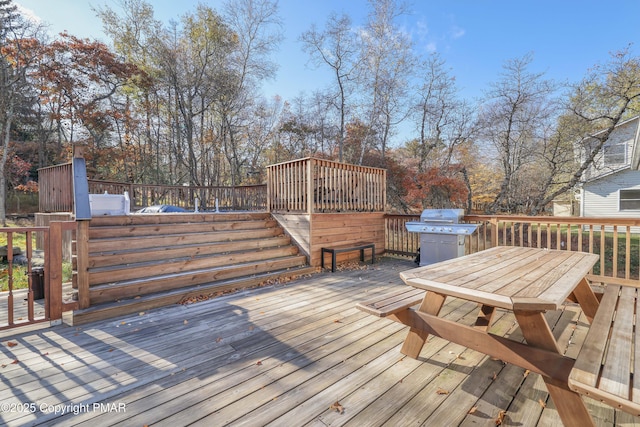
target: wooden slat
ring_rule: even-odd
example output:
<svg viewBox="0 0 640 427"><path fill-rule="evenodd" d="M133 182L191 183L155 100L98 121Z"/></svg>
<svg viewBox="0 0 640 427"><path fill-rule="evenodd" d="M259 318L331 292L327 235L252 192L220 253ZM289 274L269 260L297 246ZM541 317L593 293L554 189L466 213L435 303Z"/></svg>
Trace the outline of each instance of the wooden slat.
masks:
<svg viewBox="0 0 640 427"><path fill-rule="evenodd" d="M138 236L164 236L174 234L203 233L224 231L247 230L270 228L277 226L276 220L266 220L264 221L234 221L214 222L186 223L180 224L178 228L175 223L171 224L140 225L130 226L119 226L91 227L89 232L92 239Z"/></svg>
<svg viewBox="0 0 640 427"><path fill-rule="evenodd" d="M160 276L154 276L103 286L94 286L90 288L91 304L98 304L102 302L114 301L119 299L130 298L146 294L165 291L182 287L192 286L201 283L206 283L270 271L305 265L306 260L305 256L293 256L285 258L234 265L227 267L210 268L190 271Z"/></svg>
<svg viewBox="0 0 640 427"><path fill-rule="evenodd" d="M608 340L607 339L614 315L620 289L620 287L609 285L604 294L597 312L575 364L570 377L570 385L575 384L583 384L589 387L597 387L598 379Z"/></svg>
<svg viewBox="0 0 640 427"><path fill-rule="evenodd" d="M136 264L129 264L89 269L89 280L92 287L106 283L112 283L171 274L176 273L178 274L208 268L213 268L249 262L254 262L296 255L299 251L294 245L266 248L259 250L240 251L231 253L192 257L186 257L160 262L147 262Z"/></svg>
<svg viewBox="0 0 640 427"><path fill-rule="evenodd" d="M94 253L89 260L89 268L103 267L124 264L129 264L152 261L165 260L176 258L218 254L226 252L247 250L252 249L256 250L271 247L283 246L290 244L290 238L285 236L278 237L233 241L209 242L194 244L186 244L173 246L162 248L151 248L141 252L139 249L121 248L110 252Z"/></svg>
<svg viewBox="0 0 640 427"><path fill-rule="evenodd" d="M374 299L362 302L357 304L357 308L365 312L381 317L385 317L403 310L420 303L424 297L425 291L413 288L407 286L406 289L402 289L388 294L383 295Z"/></svg>
<svg viewBox="0 0 640 427"><path fill-rule="evenodd" d="M615 316L615 320L609 336L609 340L606 357L601 373L598 387L603 391L614 395L625 400L629 399L630 383L630 373L632 357L632 349L634 312L636 296L636 288L622 287ZM599 339L605 339L607 335L602 335Z"/></svg>

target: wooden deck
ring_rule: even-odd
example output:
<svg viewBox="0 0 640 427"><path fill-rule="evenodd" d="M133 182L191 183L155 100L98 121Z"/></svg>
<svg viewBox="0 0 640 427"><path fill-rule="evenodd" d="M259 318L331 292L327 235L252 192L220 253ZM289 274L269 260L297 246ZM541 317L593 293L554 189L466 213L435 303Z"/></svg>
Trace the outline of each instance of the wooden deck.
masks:
<svg viewBox="0 0 640 427"><path fill-rule="evenodd" d="M418 360L403 357L399 350L407 331L404 326L357 311L355 303L403 285L398 273L415 266L412 262L383 258L375 265L352 270L317 274L287 283L239 292L190 305L177 305L77 327L61 326L0 338L0 425L85 425L91 427L113 425L194 425L299 426L369 425L494 426L503 413L503 425L534 426L558 426L560 421L540 376L437 338L431 338ZM575 356L588 327L576 305L569 305L548 315L567 354ZM640 420L587 399L588 408L600 426L640 424ZM477 313L477 305L452 298L442 310L449 317L472 325ZM500 312L492 331L517 337L519 332L513 317Z"/></svg>

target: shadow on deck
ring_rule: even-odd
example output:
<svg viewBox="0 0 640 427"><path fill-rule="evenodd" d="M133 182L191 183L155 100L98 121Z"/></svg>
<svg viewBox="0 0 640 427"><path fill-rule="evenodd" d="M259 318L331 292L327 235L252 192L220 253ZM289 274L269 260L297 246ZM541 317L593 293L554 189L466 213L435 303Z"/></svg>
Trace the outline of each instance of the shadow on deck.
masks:
<svg viewBox="0 0 640 427"><path fill-rule="evenodd" d="M407 329L401 325L356 310L355 303L403 285L397 274L416 265L409 261L384 258L378 264L340 272L318 274L282 284L241 291L194 304L170 306L77 327L61 326L0 339L1 425L167 425L274 425L278 426L379 425L494 425L504 410L503 425L561 425L540 376L437 338L431 338L418 360L403 357L399 351ZM568 304L563 311L548 313L567 355L576 355L588 326L576 306ZM589 399L587 405L599 425L630 425L640 421ZM443 309L444 316L472 324L478 311L475 304L453 299ZM519 331L512 316L500 313L492 331L517 337Z"/></svg>

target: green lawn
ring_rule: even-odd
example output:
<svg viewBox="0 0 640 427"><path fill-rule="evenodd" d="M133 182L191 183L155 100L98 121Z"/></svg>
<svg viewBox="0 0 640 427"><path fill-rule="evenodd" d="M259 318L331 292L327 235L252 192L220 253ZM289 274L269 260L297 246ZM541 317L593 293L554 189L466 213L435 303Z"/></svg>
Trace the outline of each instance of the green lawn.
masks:
<svg viewBox="0 0 640 427"><path fill-rule="evenodd" d="M27 267L13 264L13 289L28 289L28 284ZM5 257L0 260L0 291L8 291L9 266ZM12 234L12 246L20 248L26 254L26 233L16 232ZM72 276L72 268L71 263L65 262L63 265L63 281L70 281ZM7 246L8 232L0 232L0 246ZM36 248L35 239L35 233L32 233L32 249ZM14 228L20 226L14 223L8 222L9 228Z"/></svg>

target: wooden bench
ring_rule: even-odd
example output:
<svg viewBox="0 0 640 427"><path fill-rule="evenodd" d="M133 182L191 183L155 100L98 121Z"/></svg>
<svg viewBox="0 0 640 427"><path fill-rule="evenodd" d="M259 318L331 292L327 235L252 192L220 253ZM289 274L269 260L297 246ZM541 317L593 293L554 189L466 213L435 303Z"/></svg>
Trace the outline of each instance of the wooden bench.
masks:
<svg viewBox="0 0 640 427"><path fill-rule="evenodd" d="M636 416L640 416L640 373L638 381L634 381L634 372L640 372L640 328L636 324L635 312L640 312L640 302L637 288L629 286L607 285L596 313L569 377L569 387L574 391Z"/></svg>
<svg viewBox="0 0 640 427"><path fill-rule="evenodd" d="M360 260L364 263L364 249L371 249L371 263L373 264L375 261L375 244L368 242L360 242L358 243L348 244L335 246L331 247L321 247L321 267L324 268L325 266L325 253L331 253L332 257L332 267L331 271L335 273L336 265L336 257L337 253L350 252L358 250L360 251Z"/></svg>
<svg viewBox="0 0 640 427"><path fill-rule="evenodd" d="M413 306L420 303L423 299L426 291L407 286L406 288L399 289L356 304L357 308L367 313L380 317L387 317L398 313L408 309Z"/></svg>

